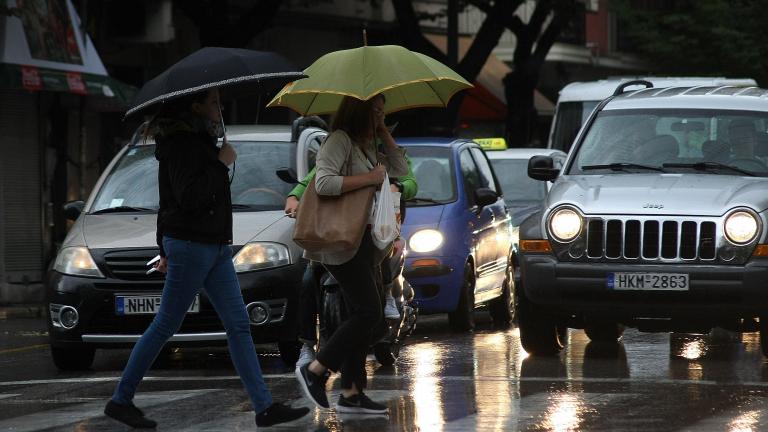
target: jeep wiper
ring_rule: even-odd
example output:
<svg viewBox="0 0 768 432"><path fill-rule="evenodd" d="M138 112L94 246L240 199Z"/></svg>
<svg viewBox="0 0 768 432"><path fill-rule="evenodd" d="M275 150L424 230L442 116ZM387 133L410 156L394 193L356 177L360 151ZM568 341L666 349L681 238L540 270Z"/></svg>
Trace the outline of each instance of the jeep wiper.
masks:
<svg viewBox="0 0 768 432"><path fill-rule="evenodd" d="M91 213L92 214L118 213L123 212L153 212L154 210L146 208L129 206L117 206L115 207L111 207L98 210Z"/></svg>
<svg viewBox="0 0 768 432"><path fill-rule="evenodd" d="M232 205L232 209L236 210L251 209L253 206L245 204L241 204L233 203Z"/></svg>
<svg viewBox="0 0 768 432"><path fill-rule="evenodd" d="M443 204L443 202L435 200L430 198L415 197L408 200L406 201L409 202L418 202L418 201L431 203L438 204Z"/></svg>
<svg viewBox="0 0 768 432"><path fill-rule="evenodd" d="M716 162L699 162L695 163L667 163L663 164L664 167L675 168L690 168L701 171L724 169L739 173L748 176L756 176L755 173L733 166Z"/></svg>
<svg viewBox="0 0 768 432"><path fill-rule="evenodd" d="M650 170L655 171L662 172L666 172L662 167L639 164L633 163L617 162L617 163L594 165L581 166L581 170L585 171L589 170L608 169L615 171L624 171L629 168Z"/></svg>

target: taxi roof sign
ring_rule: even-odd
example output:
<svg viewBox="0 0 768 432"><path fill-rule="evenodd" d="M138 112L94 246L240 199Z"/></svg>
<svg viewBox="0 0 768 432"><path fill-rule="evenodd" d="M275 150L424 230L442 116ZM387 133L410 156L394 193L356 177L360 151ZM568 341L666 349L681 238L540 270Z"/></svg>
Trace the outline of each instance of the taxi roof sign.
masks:
<svg viewBox="0 0 768 432"><path fill-rule="evenodd" d="M483 149L487 151L492 150L507 150L506 140L503 138L477 138L472 140L479 144Z"/></svg>

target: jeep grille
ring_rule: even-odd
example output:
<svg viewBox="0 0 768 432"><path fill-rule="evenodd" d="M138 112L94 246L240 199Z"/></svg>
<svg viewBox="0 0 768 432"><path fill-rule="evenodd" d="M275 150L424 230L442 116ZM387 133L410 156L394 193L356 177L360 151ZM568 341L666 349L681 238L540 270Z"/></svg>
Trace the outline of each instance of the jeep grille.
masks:
<svg viewBox="0 0 768 432"><path fill-rule="evenodd" d="M699 220L661 220L630 218L609 218L587 218L586 247L587 259L622 259L648 261L715 261L717 254L717 225L715 221Z"/></svg>

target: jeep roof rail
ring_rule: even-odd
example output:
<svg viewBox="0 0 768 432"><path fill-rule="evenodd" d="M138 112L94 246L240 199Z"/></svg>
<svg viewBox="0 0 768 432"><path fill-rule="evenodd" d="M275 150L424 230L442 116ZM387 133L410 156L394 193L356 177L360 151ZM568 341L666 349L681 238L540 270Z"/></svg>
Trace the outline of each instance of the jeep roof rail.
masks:
<svg viewBox="0 0 768 432"><path fill-rule="evenodd" d="M303 130L309 127L317 127L327 131L328 127L327 123L321 118L318 116L307 116L305 117L300 117L293 121L291 131L291 141L296 141L300 135Z"/></svg>
<svg viewBox="0 0 768 432"><path fill-rule="evenodd" d="M616 96L624 93L625 89L628 87L638 85L643 85L647 88L652 88L654 84L649 81L645 80L633 80L621 84L617 87L612 96Z"/></svg>

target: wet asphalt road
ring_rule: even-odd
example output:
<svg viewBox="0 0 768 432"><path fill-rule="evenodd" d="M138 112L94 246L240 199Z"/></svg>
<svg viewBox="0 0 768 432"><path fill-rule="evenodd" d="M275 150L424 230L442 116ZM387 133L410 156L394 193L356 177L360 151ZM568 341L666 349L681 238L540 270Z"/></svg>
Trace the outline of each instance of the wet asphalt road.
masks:
<svg viewBox="0 0 768 432"><path fill-rule="evenodd" d="M369 358L370 397L389 405L389 417L354 417L314 411L303 419L271 429L286 431L613 431L768 431L768 363L761 358L757 333L738 337L724 332L708 336L645 334L630 329L617 347L591 345L582 331L571 330L569 347L557 358L531 358L521 349L517 329L494 331L483 314L475 334L458 335L446 332L447 322L443 317L421 317L419 326L394 368L383 368ZM44 320L0 320L0 431L123 431L129 429L100 414L127 359L127 350L99 351L92 371L81 373L59 373L51 363L47 349ZM150 372L134 402L160 424L158 431L230 431L255 429L249 403L225 350L190 349L176 352ZM291 369L284 366L270 346L259 347L265 377L276 399L290 400L294 406L309 405L301 398ZM338 382L332 382L331 401L338 397Z"/></svg>

